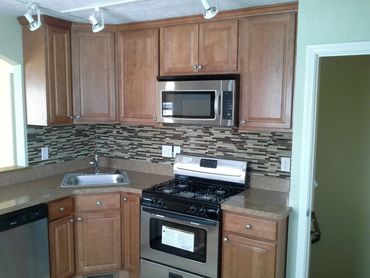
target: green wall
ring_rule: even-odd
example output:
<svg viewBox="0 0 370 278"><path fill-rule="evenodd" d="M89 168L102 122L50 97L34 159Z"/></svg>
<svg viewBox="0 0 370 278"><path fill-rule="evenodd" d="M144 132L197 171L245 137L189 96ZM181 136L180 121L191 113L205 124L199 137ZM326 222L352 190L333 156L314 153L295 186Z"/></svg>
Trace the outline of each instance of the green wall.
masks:
<svg viewBox="0 0 370 278"><path fill-rule="evenodd" d="M2 14L0 12L0 56L6 57L10 59L14 62L18 64L22 64L23 62L22 37L22 30L20 25L18 22L16 17Z"/></svg>
<svg viewBox="0 0 370 278"><path fill-rule="evenodd" d="M313 246L311 250L311 278L345 277L368 278L370 271L370 238L369 234L370 220L370 173L369 169L370 159L370 56L350 56L344 57L325 58L321 59L319 94L319 102L316 176L319 186L315 192L314 208L316 212L322 233L322 240Z"/></svg>
<svg viewBox="0 0 370 278"><path fill-rule="evenodd" d="M292 278L301 278L295 276L296 269L302 267L296 263L298 241L298 208L299 204L305 196L299 196L299 180L301 173L301 166L300 162L301 156L300 149L302 142L303 113L304 105L303 97L305 78L305 71L306 47L309 45L365 41L370 41L370 18L369 14L370 10L370 0L299 0L297 40L297 47L295 77L294 102L293 119L293 146L292 169L290 200L290 204L293 209L290 219L289 230L288 253L287 277Z"/></svg>

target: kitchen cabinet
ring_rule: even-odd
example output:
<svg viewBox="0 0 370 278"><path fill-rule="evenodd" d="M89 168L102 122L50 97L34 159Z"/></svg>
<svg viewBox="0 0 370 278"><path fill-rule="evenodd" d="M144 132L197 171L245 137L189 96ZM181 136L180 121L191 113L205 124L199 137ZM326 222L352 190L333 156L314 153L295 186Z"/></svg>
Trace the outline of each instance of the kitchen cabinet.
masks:
<svg viewBox="0 0 370 278"><path fill-rule="evenodd" d="M35 31L30 31L26 20L23 17L18 19L22 25L23 43L24 72L25 76L25 89L27 109L27 123L30 125L43 125L41 126L64 124L71 124L73 115L72 108L71 64L70 49L70 29L71 23L66 21L46 16L42 16L43 25Z"/></svg>
<svg viewBox="0 0 370 278"><path fill-rule="evenodd" d="M292 102L293 78L294 51L295 39L295 12L245 17L240 20L239 45L240 85L240 129L289 129L291 126Z"/></svg>
<svg viewBox="0 0 370 278"><path fill-rule="evenodd" d="M112 122L116 122L116 98L115 75L115 57L114 32L104 32L94 33L90 31L76 29L72 31L72 71L73 87L74 119L76 123L91 123Z"/></svg>
<svg viewBox="0 0 370 278"><path fill-rule="evenodd" d="M76 197L76 201L75 205L76 213L76 266L78 274L91 274L99 272L119 270L121 267L121 222L120 197L120 193L108 193L106 194L80 195Z"/></svg>
<svg viewBox="0 0 370 278"><path fill-rule="evenodd" d="M222 261L221 272L223 278L233 277L234 278L283 278L285 274L286 233L287 223L287 219L275 220L262 219L238 213L225 211L223 214L223 224Z"/></svg>
<svg viewBox="0 0 370 278"><path fill-rule="evenodd" d="M123 209L122 216L122 238L123 246L122 248L123 252L122 256L123 260L123 269L127 270L130 274L130 278L139 277L140 261L140 196L135 194L129 193L123 193L122 196Z"/></svg>
<svg viewBox="0 0 370 278"><path fill-rule="evenodd" d="M152 124L156 124L156 78L158 74L158 28L151 29L117 32L117 66L118 72L117 77L118 83L119 121L123 123Z"/></svg>
<svg viewBox="0 0 370 278"><path fill-rule="evenodd" d="M188 24L164 27L160 28L160 74L163 76L167 75L219 73L227 73L237 71L237 61L238 21L233 19L231 20L213 21L199 24Z"/></svg>
<svg viewBox="0 0 370 278"><path fill-rule="evenodd" d="M73 206L73 198L69 197L63 199L57 200L48 204L49 224L49 237L50 271L51 278L66 278L73 277L75 273L74 238L74 229Z"/></svg>

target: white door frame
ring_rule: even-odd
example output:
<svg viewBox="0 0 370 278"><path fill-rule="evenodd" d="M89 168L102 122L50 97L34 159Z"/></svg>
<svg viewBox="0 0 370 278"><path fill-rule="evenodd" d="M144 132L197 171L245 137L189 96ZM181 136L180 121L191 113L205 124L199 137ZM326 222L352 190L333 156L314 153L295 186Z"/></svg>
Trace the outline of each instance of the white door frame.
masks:
<svg viewBox="0 0 370 278"><path fill-rule="evenodd" d="M321 57L349 56L358 55L370 55L370 42L358 42L354 43L344 43L306 46L306 66L305 75L304 98L303 120L301 144L297 149L297 153L300 153L301 160L295 162L296 168L292 175L301 175L295 180L299 180L299 197L297 240L297 256L295 259L296 268L294 277L309 277L310 243L310 230L311 212L314 178L315 155L316 141L316 123L317 111L319 66L319 61ZM293 152L293 162L295 155Z"/></svg>

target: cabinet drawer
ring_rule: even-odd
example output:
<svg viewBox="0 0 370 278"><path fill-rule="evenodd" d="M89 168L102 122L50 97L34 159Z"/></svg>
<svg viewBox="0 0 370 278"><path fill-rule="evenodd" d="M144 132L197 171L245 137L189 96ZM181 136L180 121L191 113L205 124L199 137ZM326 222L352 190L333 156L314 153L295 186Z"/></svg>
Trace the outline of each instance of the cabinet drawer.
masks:
<svg viewBox="0 0 370 278"><path fill-rule="evenodd" d="M115 209L119 209L120 207L120 194L118 193L115 193L111 194L105 194L85 195L81 195L76 197L76 201L75 205L76 207L76 211L83 211L98 210Z"/></svg>
<svg viewBox="0 0 370 278"><path fill-rule="evenodd" d="M67 198L54 201L48 204L48 215L49 221L52 221L73 214L73 199L74 198L71 197Z"/></svg>
<svg viewBox="0 0 370 278"><path fill-rule="evenodd" d="M228 213L224 213L224 223L223 223L225 231L234 232L240 234L252 236L270 240L277 240L277 223L273 221L263 220L236 214Z"/></svg>

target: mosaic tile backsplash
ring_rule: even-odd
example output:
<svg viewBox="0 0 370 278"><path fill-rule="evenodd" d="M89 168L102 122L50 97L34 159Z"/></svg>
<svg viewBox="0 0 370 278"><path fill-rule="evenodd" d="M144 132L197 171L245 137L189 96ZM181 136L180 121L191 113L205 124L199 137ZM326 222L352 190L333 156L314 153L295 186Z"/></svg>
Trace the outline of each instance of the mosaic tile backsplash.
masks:
<svg viewBox="0 0 370 278"><path fill-rule="evenodd" d="M177 126L154 127L148 126L131 126L117 124L113 125L83 125L60 127L28 127L29 161L30 165L45 164L85 157L93 154L95 151L101 155L114 158L142 160L155 163L173 163L173 158L162 158L161 153L161 145L180 146L183 153L199 155L206 155L212 157L227 157L248 160L250 171L268 176L274 176L286 178L290 178L290 173L280 172L280 157L291 157L292 134L288 132L238 132L237 129L201 127ZM49 144L50 160L40 161L40 148Z"/></svg>

